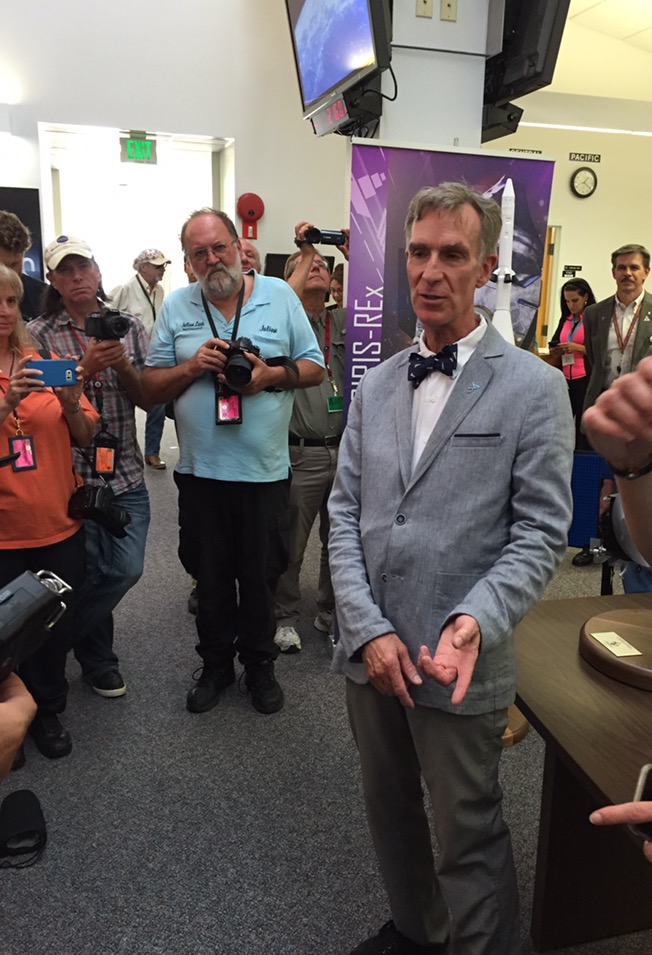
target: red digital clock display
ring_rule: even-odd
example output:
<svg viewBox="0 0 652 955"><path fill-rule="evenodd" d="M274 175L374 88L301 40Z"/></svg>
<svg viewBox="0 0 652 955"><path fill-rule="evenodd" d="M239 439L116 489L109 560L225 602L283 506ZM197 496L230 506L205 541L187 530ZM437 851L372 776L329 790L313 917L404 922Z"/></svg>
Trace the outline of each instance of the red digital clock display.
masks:
<svg viewBox="0 0 652 955"><path fill-rule="evenodd" d="M312 115L311 120L315 134L321 136L336 130L341 125L349 119L349 115L343 98L340 98L330 103L325 105Z"/></svg>

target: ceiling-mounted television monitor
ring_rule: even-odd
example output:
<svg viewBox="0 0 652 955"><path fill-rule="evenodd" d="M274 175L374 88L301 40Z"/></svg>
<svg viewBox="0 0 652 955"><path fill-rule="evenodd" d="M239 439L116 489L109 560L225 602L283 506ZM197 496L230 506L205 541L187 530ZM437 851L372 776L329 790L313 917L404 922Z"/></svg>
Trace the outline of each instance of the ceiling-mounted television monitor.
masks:
<svg viewBox="0 0 652 955"><path fill-rule="evenodd" d="M484 103L499 106L549 85L552 81L558 54L571 0L505 0L502 52L486 59Z"/></svg>
<svg viewBox="0 0 652 955"><path fill-rule="evenodd" d="M304 119L308 119L320 109L340 98L343 93L388 68L391 57L391 16L389 0L285 0L292 40L302 102Z"/></svg>

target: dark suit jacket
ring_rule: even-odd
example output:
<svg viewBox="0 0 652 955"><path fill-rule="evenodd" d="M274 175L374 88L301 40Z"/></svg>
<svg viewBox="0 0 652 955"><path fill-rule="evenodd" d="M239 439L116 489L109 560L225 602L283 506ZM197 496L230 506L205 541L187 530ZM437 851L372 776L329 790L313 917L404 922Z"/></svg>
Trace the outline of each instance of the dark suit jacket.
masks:
<svg viewBox="0 0 652 955"><path fill-rule="evenodd" d="M20 275L24 290L24 295L20 305L21 314L25 321L29 321L40 316L43 312L41 301L43 294L47 287L46 283L29 275L24 274Z"/></svg>
<svg viewBox="0 0 652 955"><path fill-rule="evenodd" d="M593 305L587 307L584 314L585 342L587 357L591 367L591 374L585 397L584 410L593 405L603 390L608 339L615 303L615 295ZM645 292L635 334L632 370L646 356L652 354L652 295Z"/></svg>

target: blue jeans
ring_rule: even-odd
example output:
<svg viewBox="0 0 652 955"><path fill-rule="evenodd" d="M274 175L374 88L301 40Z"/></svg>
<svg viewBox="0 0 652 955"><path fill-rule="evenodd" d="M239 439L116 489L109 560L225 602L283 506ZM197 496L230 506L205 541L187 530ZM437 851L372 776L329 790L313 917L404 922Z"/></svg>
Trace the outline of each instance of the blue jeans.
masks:
<svg viewBox="0 0 652 955"><path fill-rule="evenodd" d="M144 451L145 455L158 455L160 451L161 440L165 421L165 405L157 405L147 413L145 432L145 447Z"/></svg>
<svg viewBox="0 0 652 955"><path fill-rule="evenodd" d="M652 592L652 571L648 568L634 562L628 562L625 567L622 577L623 589L626 594L645 593Z"/></svg>
<svg viewBox="0 0 652 955"><path fill-rule="evenodd" d="M127 537L117 539L93 520L85 521L86 541L86 576L77 598L74 629L75 633L74 654L81 667L83 675L88 681L108 670L117 669L118 659L113 649L113 611L125 594L136 584L143 572L145 546L150 519L150 509L148 493L144 481L138 486L115 497L114 504L130 513L131 521L126 527Z"/></svg>

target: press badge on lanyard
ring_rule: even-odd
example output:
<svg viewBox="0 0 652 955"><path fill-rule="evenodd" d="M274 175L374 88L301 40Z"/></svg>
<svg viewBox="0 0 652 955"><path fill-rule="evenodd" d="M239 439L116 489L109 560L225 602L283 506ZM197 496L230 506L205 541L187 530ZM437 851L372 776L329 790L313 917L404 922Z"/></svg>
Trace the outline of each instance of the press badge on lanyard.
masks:
<svg viewBox="0 0 652 955"><path fill-rule="evenodd" d="M118 440L106 430L102 430L95 438L93 444L93 470L96 477L110 478L114 476L116 467L116 460L118 444Z"/></svg>
<svg viewBox="0 0 652 955"><path fill-rule="evenodd" d="M330 363L331 327L331 313L327 310L325 324L325 342L323 351L328 378L333 392L327 399L327 404L328 412L330 413L343 411L343 396L339 394L339 391L331 370Z"/></svg>

